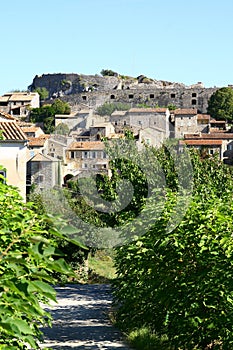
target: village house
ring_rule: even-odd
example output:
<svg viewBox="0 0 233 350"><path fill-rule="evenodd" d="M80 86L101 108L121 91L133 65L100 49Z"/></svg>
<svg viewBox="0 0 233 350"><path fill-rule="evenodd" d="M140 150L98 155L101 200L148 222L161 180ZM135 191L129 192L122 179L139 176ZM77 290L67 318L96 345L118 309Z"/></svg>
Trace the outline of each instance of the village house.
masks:
<svg viewBox="0 0 233 350"><path fill-rule="evenodd" d="M180 144L185 144L189 147L197 148L201 150L206 150L211 156L217 152L219 154L219 158L224 161L225 164L233 165L233 133L229 132L222 133L216 132L217 133L201 134L188 134L184 135L184 140L180 140Z"/></svg>
<svg viewBox="0 0 233 350"><path fill-rule="evenodd" d="M69 145L66 150L66 175L70 174L75 176L77 175L81 176L88 172L95 173L108 173L108 159L106 154L104 150L104 144L100 141L92 141L90 142L74 142Z"/></svg>
<svg viewBox="0 0 233 350"><path fill-rule="evenodd" d="M0 110L13 116L26 119L29 116L31 107L32 108L39 108L40 106L40 101L39 94L36 92L10 92L12 93L7 93L2 96L0 96Z"/></svg>
<svg viewBox="0 0 233 350"><path fill-rule="evenodd" d="M105 122L103 123L97 123L93 126L90 126L90 140L93 141L97 141L104 137L107 138L111 138L112 135L115 134L115 130L113 125L109 122Z"/></svg>
<svg viewBox="0 0 233 350"><path fill-rule="evenodd" d="M175 127L174 137L178 139L183 138L185 134L203 133L207 133L209 132L210 122L210 116L207 114L198 114L197 109L193 108L194 109L178 109L173 111L172 116L172 117L174 121L174 129Z"/></svg>
<svg viewBox="0 0 233 350"><path fill-rule="evenodd" d="M45 155L40 153L36 153L28 162L27 165L27 192L31 191L30 190L32 185L36 186L36 191L40 190L39 191L53 188L55 186L61 186L62 182L61 171L61 165L59 160Z"/></svg>
<svg viewBox="0 0 233 350"><path fill-rule="evenodd" d="M4 175L8 184L15 186L18 188L23 199L26 200L26 174L27 152L27 145L28 141L26 136L14 118L10 115L4 112L0 112L0 131L1 135L0 144L0 163L5 169Z"/></svg>
<svg viewBox="0 0 233 350"><path fill-rule="evenodd" d="M121 132L125 129L131 129L134 133L138 133L140 130L148 128L157 128L164 131L164 138L169 138L169 119L170 113L167 108L132 108L127 111L116 111L112 113L110 117L110 121L115 127L116 131Z"/></svg>

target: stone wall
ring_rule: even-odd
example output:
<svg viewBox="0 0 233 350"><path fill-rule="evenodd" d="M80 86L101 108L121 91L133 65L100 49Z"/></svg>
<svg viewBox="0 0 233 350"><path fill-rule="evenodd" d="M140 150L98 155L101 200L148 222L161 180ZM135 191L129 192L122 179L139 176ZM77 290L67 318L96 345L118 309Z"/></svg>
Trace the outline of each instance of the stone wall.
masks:
<svg viewBox="0 0 233 350"><path fill-rule="evenodd" d="M80 105L95 109L99 106L106 102L113 102L130 103L133 107L141 103L145 103L151 106L157 105L161 107L165 107L172 103L179 108L197 108L200 113L206 113L209 97L219 88L205 88L201 82L190 86L187 86L181 83L172 83L150 79L140 76L136 78L117 76L105 77L98 75L86 75L73 73L69 74L57 73L59 74L44 74L41 76L36 76L28 89L32 91L38 87L45 87L49 92L49 98L52 99L58 97L69 103L74 111L78 110Z"/></svg>
<svg viewBox="0 0 233 350"><path fill-rule="evenodd" d="M85 103L90 108L95 109L107 102L110 103L130 103L132 108L139 104L146 104L149 106L155 106L166 107L170 104L174 105L178 108L197 108L199 113L206 113L207 111L208 101L210 97L218 88L180 88L178 89L148 89L120 90L100 92L88 92L70 95L62 97L62 99L70 104L71 108L75 110L79 104Z"/></svg>

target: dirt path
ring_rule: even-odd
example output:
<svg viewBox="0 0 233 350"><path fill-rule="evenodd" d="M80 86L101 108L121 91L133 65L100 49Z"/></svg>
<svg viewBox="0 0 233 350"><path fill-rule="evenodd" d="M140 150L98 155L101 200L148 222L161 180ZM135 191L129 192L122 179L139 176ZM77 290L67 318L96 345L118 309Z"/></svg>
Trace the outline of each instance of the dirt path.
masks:
<svg viewBox="0 0 233 350"><path fill-rule="evenodd" d="M59 350L80 349L93 350L130 350L129 346L123 342L120 332L111 325L108 319L107 313L111 305L111 298L110 287L107 285L98 285L71 285L64 287L56 287L58 304L55 304L52 309L52 314L54 319L52 328L43 329L45 336L45 341L41 348L48 347Z"/></svg>

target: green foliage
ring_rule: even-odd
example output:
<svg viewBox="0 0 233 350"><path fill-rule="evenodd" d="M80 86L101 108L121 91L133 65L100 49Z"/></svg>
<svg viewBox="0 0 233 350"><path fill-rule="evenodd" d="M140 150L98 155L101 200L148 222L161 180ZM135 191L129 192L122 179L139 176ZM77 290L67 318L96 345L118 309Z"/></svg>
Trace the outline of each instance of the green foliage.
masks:
<svg viewBox="0 0 233 350"><path fill-rule="evenodd" d="M70 134L69 133L69 128L67 124L61 123L60 124L56 126L54 130L55 134L66 135Z"/></svg>
<svg viewBox="0 0 233 350"><path fill-rule="evenodd" d="M119 74L109 69L102 69L100 73L102 76L116 76Z"/></svg>
<svg viewBox="0 0 233 350"><path fill-rule="evenodd" d="M211 116L213 118L222 120L222 119L226 120L231 121L233 120L233 92L232 88L228 87L224 87L217 90L217 91L212 94L208 102L208 106L207 111Z"/></svg>
<svg viewBox="0 0 233 350"><path fill-rule="evenodd" d="M106 115L111 115L114 111L118 110L122 111L129 110L131 106L129 105L131 104L121 103L104 103L102 106L98 107L96 113L103 116Z"/></svg>
<svg viewBox="0 0 233 350"><path fill-rule="evenodd" d="M117 306L117 321L121 328L128 332L145 327L155 337L154 344L157 344L157 339L166 339L166 349L198 350L211 349L231 349L233 345L233 287L232 283L233 275L232 269L233 253L232 193L233 189L232 170L223 164L216 158L211 158L202 159L196 150L191 153L194 176L194 187L192 201L183 219L177 227L171 232L165 230L169 219L175 215L173 206L176 201L177 177L174 164L164 150L160 150L158 156L166 175L167 180L166 201L162 214L149 231L133 242L117 249L116 260L117 278L114 282L114 287L115 302ZM152 217L157 209L156 204L148 203L145 209Z"/></svg>
<svg viewBox="0 0 233 350"><path fill-rule="evenodd" d="M39 95L41 100L45 100L48 99L49 95L49 91L44 87L39 87L34 90L33 91L33 92L37 92Z"/></svg>
<svg viewBox="0 0 233 350"><path fill-rule="evenodd" d="M55 127L54 125L55 119L55 115L58 114L69 114L71 110L69 104L60 100L61 99L57 99L50 105L43 105L42 107L38 108L34 108L31 110L30 117L30 121L34 123L39 122L43 122L44 124L44 129L45 133L51 133L53 132Z"/></svg>
<svg viewBox="0 0 233 350"><path fill-rule="evenodd" d="M170 111L176 110L177 108L177 106L173 104L168 104L167 107Z"/></svg>
<svg viewBox="0 0 233 350"><path fill-rule="evenodd" d="M49 313L42 308L41 304L47 304L51 301L56 301L55 290L50 286L56 282L52 275L55 272L66 274L73 275L72 271L61 257L54 240L46 238L47 232L45 228L45 223L52 220L48 216L40 214L36 214L32 209L31 203L24 204L16 189L0 182L0 200L1 204L0 211L0 299L0 349L29 349L27 348L39 349L38 340L41 340L41 332L39 327L50 323L51 318ZM51 228L50 235L59 237L63 237L55 228Z"/></svg>

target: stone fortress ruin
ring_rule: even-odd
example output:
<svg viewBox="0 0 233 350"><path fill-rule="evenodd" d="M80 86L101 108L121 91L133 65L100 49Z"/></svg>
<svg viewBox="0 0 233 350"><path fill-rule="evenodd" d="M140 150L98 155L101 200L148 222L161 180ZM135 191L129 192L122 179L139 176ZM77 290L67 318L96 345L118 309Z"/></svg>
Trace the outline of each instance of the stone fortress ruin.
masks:
<svg viewBox="0 0 233 350"><path fill-rule="evenodd" d="M201 82L188 86L182 83L170 82L148 78L143 75L138 76L137 78L120 75L116 73L112 76L91 75L58 73L52 74L44 74L40 76L35 76L32 83L28 88L31 92L38 88L46 88L49 93L49 99L59 98L70 104L72 110L78 110L84 107L95 109L105 103L126 103L134 107L141 103L153 107L157 106L162 107L166 107L170 105L174 105L178 108L196 108L199 113L206 113L209 99L212 94L218 89L217 87L205 88Z"/></svg>

